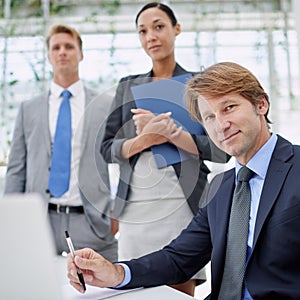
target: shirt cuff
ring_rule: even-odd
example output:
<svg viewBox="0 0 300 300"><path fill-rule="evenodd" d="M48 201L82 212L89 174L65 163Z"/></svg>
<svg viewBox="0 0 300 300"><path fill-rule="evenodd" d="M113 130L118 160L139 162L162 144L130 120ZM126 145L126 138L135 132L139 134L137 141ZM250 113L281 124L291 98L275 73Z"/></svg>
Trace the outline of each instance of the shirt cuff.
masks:
<svg viewBox="0 0 300 300"><path fill-rule="evenodd" d="M114 263L120 265L124 268L124 270L125 274L124 279L120 284L114 287L115 288L121 288L128 284L131 280L131 271L127 264L121 263Z"/></svg>

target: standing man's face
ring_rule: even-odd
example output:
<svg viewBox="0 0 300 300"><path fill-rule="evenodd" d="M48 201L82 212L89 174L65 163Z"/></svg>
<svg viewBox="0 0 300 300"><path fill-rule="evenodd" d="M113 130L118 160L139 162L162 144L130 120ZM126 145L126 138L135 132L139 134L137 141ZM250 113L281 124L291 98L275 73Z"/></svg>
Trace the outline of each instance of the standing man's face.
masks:
<svg viewBox="0 0 300 300"><path fill-rule="evenodd" d="M49 44L48 57L49 61L53 68L53 74L67 75L78 74L78 67L80 62L83 58L82 50L81 52L77 39L73 38L70 34L64 33L58 33L53 35L50 39Z"/></svg>
<svg viewBox="0 0 300 300"><path fill-rule="evenodd" d="M229 154L236 157L239 163L243 165L247 163L251 158L262 146L269 138L270 134L264 117L268 110L269 105L264 98L254 107L252 103L240 95L235 93L216 98L206 98L202 96L198 98L198 106L202 119L203 124L209 136L218 147Z"/></svg>

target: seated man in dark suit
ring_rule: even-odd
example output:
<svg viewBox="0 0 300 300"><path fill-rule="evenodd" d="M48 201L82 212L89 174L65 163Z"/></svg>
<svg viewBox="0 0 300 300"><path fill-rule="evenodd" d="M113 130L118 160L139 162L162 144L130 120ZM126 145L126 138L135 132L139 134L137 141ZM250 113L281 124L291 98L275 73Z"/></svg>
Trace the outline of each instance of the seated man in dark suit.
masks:
<svg viewBox="0 0 300 300"><path fill-rule="evenodd" d="M190 80L186 87L186 96L190 114L202 124L210 137L218 147L236 158L236 167L214 177L207 192L206 203L199 211L186 229L174 240L161 250L134 260L112 264L90 249L77 250L75 261L68 256L68 276L72 285L78 290L83 292L76 275L76 266L81 268L87 284L102 287L129 288L142 286L146 287L184 282L211 260L212 287L211 294L208 299L222 299L226 300L237 299L300 299L300 237L299 233L300 223L300 192L298 187L300 170L300 147L292 144L270 130L268 114L270 106L268 96L255 76L248 70L235 63L226 62L213 65ZM241 179L241 172L247 173L247 178Z"/></svg>

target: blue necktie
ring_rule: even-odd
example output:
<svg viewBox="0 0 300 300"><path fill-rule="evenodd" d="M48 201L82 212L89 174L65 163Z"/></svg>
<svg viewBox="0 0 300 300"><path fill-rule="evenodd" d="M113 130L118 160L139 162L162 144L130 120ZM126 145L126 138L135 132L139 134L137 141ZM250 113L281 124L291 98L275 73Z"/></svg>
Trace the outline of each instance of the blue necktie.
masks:
<svg viewBox="0 0 300 300"><path fill-rule="evenodd" d="M54 140L52 152L52 158L50 174L48 187L51 195L57 198L61 197L69 188L70 175L71 155L71 139L72 135L71 120L71 114L70 101L71 93L67 90L63 90L62 95L63 99L59 109Z"/></svg>

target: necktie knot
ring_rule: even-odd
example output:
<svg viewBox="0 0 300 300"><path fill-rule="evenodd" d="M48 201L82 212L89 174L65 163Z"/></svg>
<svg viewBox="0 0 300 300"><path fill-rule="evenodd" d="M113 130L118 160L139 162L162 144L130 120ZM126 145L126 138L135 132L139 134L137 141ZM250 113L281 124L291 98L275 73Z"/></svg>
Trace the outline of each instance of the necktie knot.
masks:
<svg viewBox="0 0 300 300"><path fill-rule="evenodd" d="M72 95L70 91L69 90L66 90L62 91L61 95L65 100L65 98L69 99L71 96Z"/></svg>
<svg viewBox="0 0 300 300"><path fill-rule="evenodd" d="M239 171L237 177L238 177L238 181L248 182L251 178L253 176L254 172L245 166L243 166Z"/></svg>

